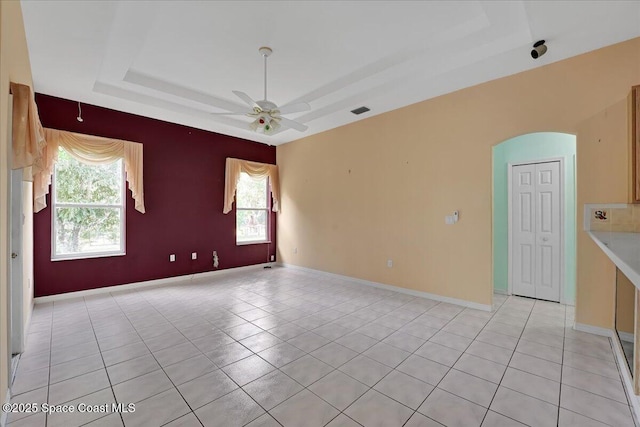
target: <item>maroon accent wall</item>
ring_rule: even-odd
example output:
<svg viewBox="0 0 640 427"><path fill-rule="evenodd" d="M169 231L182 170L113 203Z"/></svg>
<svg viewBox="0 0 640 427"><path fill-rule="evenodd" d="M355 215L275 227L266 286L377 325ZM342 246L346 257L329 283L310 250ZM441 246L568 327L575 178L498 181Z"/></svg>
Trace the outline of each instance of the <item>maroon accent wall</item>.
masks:
<svg viewBox="0 0 640 427"><path fill-rule="evenodd" d="M272 164L276 163L276 149L263 144L90 105L82 104L83 123L77 122L78 103L37 93L36 101L43 126L58 129L144 143L144 186L146 214L135 211L131 193L127 189L126 212L126 255L122 256L75 260L51 261L51 207L34 214L34 276L36 297L210 271L214 270L211 256L214 250L218 251L220 269L252 265L269 261L270 255L275 255L275 213L271 213L271 244L235 246L235 209L227 215L222 213L223 205L225 158L232 157ZM191 261L191 252L198 252L198 259ZM176 253L177 260L169 263L169 256Z"/></svg>

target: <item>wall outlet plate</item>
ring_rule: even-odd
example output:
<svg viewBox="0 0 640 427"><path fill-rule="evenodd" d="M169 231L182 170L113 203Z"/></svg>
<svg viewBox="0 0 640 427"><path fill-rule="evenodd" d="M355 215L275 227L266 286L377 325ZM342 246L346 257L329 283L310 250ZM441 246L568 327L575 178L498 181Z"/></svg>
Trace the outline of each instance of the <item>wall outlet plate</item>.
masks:
<svg viewBox="0 0 640 427"><path fill-rule="evenodd" d="M175 254L171 254L169 257L169 261L171 262L175 262L176 258Z"/></svg>
<svg viewBox="0 0 640 427"><path fill-rule="evenodd" d="M196 260L197 258L197 254L196 252L192 252L191 257L192 260Z"/></svg>
<svg viewBox="0 0 640 427"><path fill-rule="evenodd" d="M270 256L270 260L271 262L275 261L275 256L273 255Z"/></svg>

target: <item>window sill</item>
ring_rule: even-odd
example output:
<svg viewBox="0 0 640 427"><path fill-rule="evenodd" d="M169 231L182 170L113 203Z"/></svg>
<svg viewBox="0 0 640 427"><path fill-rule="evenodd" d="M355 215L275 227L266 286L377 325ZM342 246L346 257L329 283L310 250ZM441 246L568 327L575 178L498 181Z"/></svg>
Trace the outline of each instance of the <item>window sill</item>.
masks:
<svg viewBox="0 0 640 427"><path fill-rule="evenodd" d="M260 244L269 244L273 242L269 241L248 241L246 242L236 242L236 245L239 246L249 245Z"/></svg>
<svg viewBox="0 0 640 427"><path fill-rule="evenodd" d="M51 261L54 262L72 260L80 260L85 259L102 258L113 257L126 256L126 251L121 253L109 253L83 254L74 255L55 257L57 258L51 258Z"/></svg>

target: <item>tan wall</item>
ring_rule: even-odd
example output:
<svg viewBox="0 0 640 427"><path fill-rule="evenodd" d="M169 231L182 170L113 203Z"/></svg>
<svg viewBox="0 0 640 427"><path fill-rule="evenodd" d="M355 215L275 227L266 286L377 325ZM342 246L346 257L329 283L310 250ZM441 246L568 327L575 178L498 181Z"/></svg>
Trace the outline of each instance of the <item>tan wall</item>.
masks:
<svg viewBox="0 0 640 427"><path fill-rule="evenodd" d="M578 125L595 116L605 108L625 100L630 87L640 81L640 38L526 72L469 88L280 146L276 152L282 180L282 211L278 219L278 257L282 262L490 305L492 299L491 184L491 147L511 137L533 132L554 131L577 134ZM590 166L584 162L597 160L596 152L583 152L580 136L577 143L578 171L578 188L582 188L581 200L599 201L601 188L623 186L608 194L608 199L627 192L626 184L621 184L617 174L597 167L597 186L592 192L586 185L592 180ZM590 250L581 235L577 246L580 265L607 268L605 259ZM605 282L596 284L582 273L578 282L578 296L588 293L592 287L612 287L613 275ZM579 303L577 312L584 323L603 325L601 317L582 312ZM453 226L444 225L444 215L460 210L460 222ZM617 121L625 119L626 113L617 107L608 113ZM622 174L626 174L626 157L617 160ZM394 259L394 268L386 268L386 259ZM617 146L624 142L616 138L611 143ZM582 208L578 207L580 225Z"/></svg>
<svg viewBox="0 0 640 427"><path fill-rule="evenodd" d="M627 123L627 103L625 98L593 115L578 125L577 138L577 165L578 177L577 192L578 214L583 215L582 206L586 203L626 203L628 196L628 156ZM614 307L616 270L614 265L580 226L577 235L577 257L576 322L608 328L612 328L614 324ZM636 81L640 80L639 72ZM578 223L582 224L580 217Z"/></svg>
<svg viewBox="0 0 640 427"><path fill-rule="evenodd" d="M0 273L0 318L0 403L4 403L7 395L8 383L8 365L9 361L8 348L8 275L9 243L8 239L9 227L9 168L10 164L9 155L8 129L9 85L10 81L25 84L32 85L32 78L20 3L16 1L0 1Z"/></svg>

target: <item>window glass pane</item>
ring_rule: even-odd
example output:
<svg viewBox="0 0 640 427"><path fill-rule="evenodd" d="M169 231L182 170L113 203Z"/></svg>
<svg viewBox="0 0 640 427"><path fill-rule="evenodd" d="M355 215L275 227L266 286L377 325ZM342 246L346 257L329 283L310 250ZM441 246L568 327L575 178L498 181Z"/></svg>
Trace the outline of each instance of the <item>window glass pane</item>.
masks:
<svg viewBox="0 0 640 427"><path fill-rule="evenodd" d="M258 179L254 179L245 173L241 173L240 179L238 183L236 194L236 200L237 208L267 208L267 178Z"/></svg>
<svg viewBox="0 0 640 427"><path fill-rule="evenodd" d="M249 210L237 209L237 242L262 241L268 240L267 235L267 210Z"/></svg>
<svg viewBox="0 0 640 427"><path fill-rule="evenodd" d="M81 163L69 155L66 151L61 148L56 166L55 179L55 187L56 199L58 203L74 203L121 204L122 192L122 159L108 165L89 165Z"/></svg>
<svg viewBox="0 0 640 427"><path fill-rule="evenodd" d="M121 251L121 225L121 208L99 208L57 207L55 214L55 241L56 255L103 252Z"/></svg>

